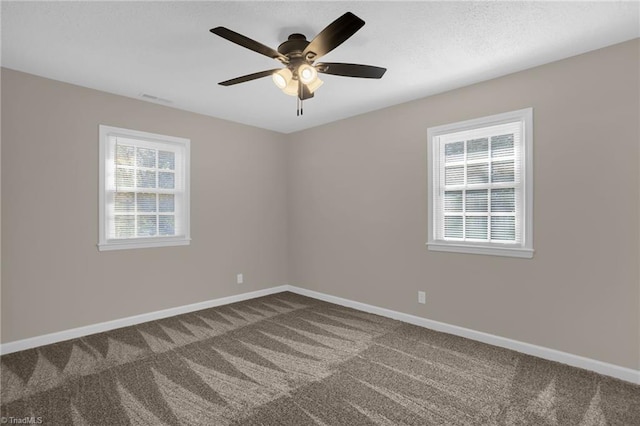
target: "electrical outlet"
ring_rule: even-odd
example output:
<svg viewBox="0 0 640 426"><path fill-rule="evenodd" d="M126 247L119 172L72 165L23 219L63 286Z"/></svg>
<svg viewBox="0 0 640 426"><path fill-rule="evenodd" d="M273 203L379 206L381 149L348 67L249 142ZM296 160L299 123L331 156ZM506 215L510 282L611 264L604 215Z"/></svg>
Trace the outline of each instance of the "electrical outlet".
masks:
<svg viewBox="0 0 640 426"><path fill-rule="evenodd" d="M418 291L418 302L421 304L425 304L426 302L426 293L423 291Z"/></svg>
<svg viewBox="0 0 640 426"><path fill-rule="evenodd" d="M243 284L244 280L243 278L243 274L241 273L239 274L237 274L236 278L237 284Z"/></svg>

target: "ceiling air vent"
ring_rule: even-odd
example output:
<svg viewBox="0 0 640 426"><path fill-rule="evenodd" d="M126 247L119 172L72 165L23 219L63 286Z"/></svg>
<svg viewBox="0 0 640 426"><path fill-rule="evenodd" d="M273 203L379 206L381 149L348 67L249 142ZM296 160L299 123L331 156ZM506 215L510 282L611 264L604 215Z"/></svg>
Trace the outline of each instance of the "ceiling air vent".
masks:
<svg viewBox="0 0 640 426"><path fill-rule="evenodd" d="M172 101L164 98L160 98L156 96L150 94L144 93L140 93L139 95L140 97L145 99L148 100L170 104L172 103Z"/></svg>

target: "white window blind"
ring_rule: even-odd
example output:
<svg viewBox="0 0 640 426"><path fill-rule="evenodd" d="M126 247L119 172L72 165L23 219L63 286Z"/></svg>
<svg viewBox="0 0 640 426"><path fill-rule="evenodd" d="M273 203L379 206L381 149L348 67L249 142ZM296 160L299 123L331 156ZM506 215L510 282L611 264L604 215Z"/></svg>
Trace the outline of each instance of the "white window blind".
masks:
<svg viewBox="0 0 640 426"><path fill-rule="evenodd" d="M527 163L532 161L528 157L527 132L532 133L526 118L532 114L530 109L430 129L429 141L431 158L430 165L430 204L429 249L490 254L500 254L527 257L532 252L531 235L527 235L531 213L531 182L527 175ZM516 250L516 254L508 254L508 250Z"/></svg>
<svg viewBox="0 0 640 426"><path fill-rule="evenodd" d="M189 244L189 175L188 171L189 157L189 141L185 139L109 127L101 125L101 222L100 249L134 248Z"/></svg>

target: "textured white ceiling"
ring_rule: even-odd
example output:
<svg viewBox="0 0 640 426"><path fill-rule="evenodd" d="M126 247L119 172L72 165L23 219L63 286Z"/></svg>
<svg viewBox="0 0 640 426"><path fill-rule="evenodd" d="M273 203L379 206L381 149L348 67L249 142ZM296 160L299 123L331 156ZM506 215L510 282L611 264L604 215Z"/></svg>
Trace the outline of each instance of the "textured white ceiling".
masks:
<svg viewBox="0 0 640 426"><path fill-rule="evenodd" d="M135 98L144 93L170 100L170 106L286 133L303 129L496 77L617 43L640 36L640 2L232 2L12 2L2 1L2 66L50 78ZM388 71L380 81L323 75L325 83L311 100L305 101L304 117L295 117L295 98L282 94L268 78L228 87L218 86L218 82L242 75L278 67L278 62L233 44L208 32L214 26L224 26L274 48L294 32L302 32L309 39L346 11L354 12L367 24L350 39L324 57L323 61L360 63L386 67Z"/></svg>

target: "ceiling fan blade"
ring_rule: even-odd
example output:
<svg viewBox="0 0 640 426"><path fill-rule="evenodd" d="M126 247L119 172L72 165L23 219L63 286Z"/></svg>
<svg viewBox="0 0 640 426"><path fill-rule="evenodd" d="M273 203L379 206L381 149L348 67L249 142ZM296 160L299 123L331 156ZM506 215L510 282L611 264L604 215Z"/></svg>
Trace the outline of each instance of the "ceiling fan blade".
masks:
<svg viewBox="0 0 640 426"><path fill-rule="evenodd" d="M229 86L261 78L269 76L275 72L280 70L278 69L272 69L246 75L218 83L220 85L225 86Z"/></svg>
<svg viewBox="0 0 640 426"><path fill-rule="evenodd" d="M284 63L288 62L288 59L277 51L245 36L224 27L217 27L210 30L210 32L248 49L269 57L275 59L279 60Z"/></svg>
<svg viewBox="0 0 640 426"><path fill-rule="evenodd" d="M386 72L386 68L360 64L340 63L320 63L315 66L319 73L350 77L378 79L382 77Z"/></svg>
<svg viewBox="0 0 640 426"><path fill-rule="evenodd" d="M330 24L315 37L303 51L303 57L307 57L308 52L313 52L315 56L307 58L312 60L316 59L326 54L334 49L358 31L366 23L351 12L347 12Z"/></svg>

